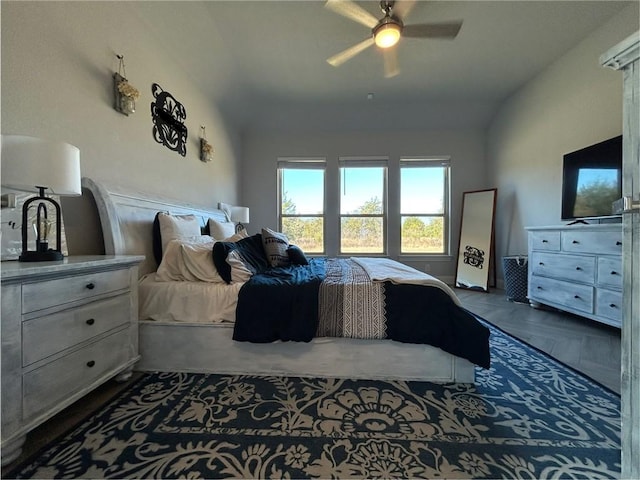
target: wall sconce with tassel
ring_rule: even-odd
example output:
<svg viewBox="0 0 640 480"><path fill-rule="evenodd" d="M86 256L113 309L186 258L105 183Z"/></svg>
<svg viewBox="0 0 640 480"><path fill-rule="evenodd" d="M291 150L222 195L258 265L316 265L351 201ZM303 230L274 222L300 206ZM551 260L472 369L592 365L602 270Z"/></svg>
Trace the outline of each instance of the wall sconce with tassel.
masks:
<svg viewBox="0 0 640 480"><path fill-rule="evenodd" d="M115 108L119 112L127 116L135 112L135 101L140 97L140 92L127 81L123 55L116 55L119 61L118 72L114 73Z"/></svg>
<svg viewBox="0 0 640 480"><path fill-rule="evenodd" d="M202 132L200 140L200 158L202 162L208 162L212 161L213 155L213 147L206 139L205 126L201 126L201 132Z"/></svg>

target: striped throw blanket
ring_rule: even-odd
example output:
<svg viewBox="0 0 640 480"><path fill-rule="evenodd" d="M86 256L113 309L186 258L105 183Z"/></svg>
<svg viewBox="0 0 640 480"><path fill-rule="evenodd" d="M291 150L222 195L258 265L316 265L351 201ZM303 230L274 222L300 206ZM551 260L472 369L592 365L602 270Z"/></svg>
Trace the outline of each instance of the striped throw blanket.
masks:
<svg viewBox="0 0 640 480"><path fill-rule="evenodd" d="M326 266L326 277L320 286L319 295L319 323L316 336L356 338L367 339L386 339L386 321L384 295L384 282L372 282L370 277L360 264L351 259L327 259Z"/></svg>

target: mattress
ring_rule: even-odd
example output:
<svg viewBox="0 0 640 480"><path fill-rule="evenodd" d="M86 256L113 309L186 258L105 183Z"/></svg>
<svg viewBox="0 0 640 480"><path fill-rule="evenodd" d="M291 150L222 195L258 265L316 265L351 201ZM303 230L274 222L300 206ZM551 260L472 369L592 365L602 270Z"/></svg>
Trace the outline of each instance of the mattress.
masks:
<svg viewBox="0 0 640 480"><path fill-rule="evenodd" d="M141 278L139 284L139 320L152 320L166 322L200 323L207 324L234 323L238 293L243 284L239 283L228 284L224 283L190 282L185 281L173 282L157 281L155 272Z"/></svg>

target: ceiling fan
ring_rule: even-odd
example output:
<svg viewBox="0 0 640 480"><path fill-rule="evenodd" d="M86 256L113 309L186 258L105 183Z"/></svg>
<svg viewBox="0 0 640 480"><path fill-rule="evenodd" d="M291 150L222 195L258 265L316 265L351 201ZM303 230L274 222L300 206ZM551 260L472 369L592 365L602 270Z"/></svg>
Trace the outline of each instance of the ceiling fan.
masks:
<svg viewBox="0 0 640 480"><path fill-rule="evenodd" d="M372 35L361 42L327 59L328 63L337 67L372 45L376 45L383 51L385 77L393 77L399 73L397 58L397 53L395 48L401 37L418 38L431 38L452 39L456 37L462 25L462 21L439 23L405 25L404 20L415 4L416 0L380 0L380 6L384 15L380 20L351 0L327 0L325 7L335 12L370 28Z"/></svg>

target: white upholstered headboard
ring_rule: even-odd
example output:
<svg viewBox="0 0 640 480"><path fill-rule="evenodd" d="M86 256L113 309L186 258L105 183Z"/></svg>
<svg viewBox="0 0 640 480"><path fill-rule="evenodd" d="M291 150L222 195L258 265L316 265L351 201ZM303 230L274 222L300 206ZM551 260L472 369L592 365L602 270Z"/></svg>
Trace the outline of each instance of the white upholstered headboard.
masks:
<svg viewBox="0 0 640 480"><path fill-rule="evenodd" d="M158 211L167 212L173 214L194 214L199 218L202 228L206 226L209 218L213 218L219 221L226 221L225 213L218 209L211 209L185 204L175 200L150 195L143 192L135 192L118 187L104 185L85 177L82 180L82 187L92 193L97 209L103 234L105 254L110 255L132 254L145 255L145 259L140 265L139 272L141 276L154 271L158 268L153 253L153 221Z"/></svg>

